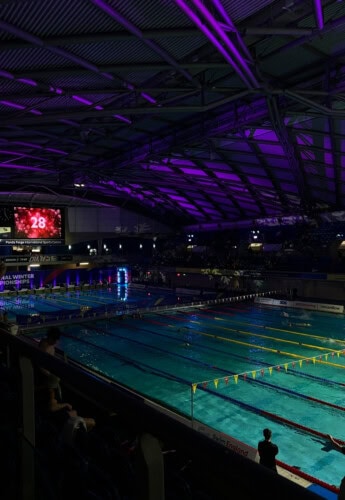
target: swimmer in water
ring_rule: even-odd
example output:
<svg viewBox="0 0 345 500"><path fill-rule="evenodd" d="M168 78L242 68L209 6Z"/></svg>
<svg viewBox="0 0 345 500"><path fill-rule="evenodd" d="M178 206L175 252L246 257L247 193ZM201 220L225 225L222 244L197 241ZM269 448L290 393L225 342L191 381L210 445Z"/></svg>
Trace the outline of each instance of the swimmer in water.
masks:
<svg viewBox="0 0 345 500"><path fill-rule="evenodd" d="M191 347L192 345L192 341L193 339L191 334L185 334L183 340L183 347Z"/></svg>
<svg viewBox="0 0 345 500"><path fill-rule="evenodd" d="M291 327L294 326L305 327L309 327L312 325L309 323L290 323L287 325Z"/></svg>

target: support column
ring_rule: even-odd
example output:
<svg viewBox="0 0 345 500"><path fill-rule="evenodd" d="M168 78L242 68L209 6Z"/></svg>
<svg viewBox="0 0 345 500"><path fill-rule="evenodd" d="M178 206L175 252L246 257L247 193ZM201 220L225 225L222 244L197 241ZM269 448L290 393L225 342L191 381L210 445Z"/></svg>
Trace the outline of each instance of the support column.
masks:
<svg viewBox="0 0 345 500"><path fill-rule="evenodd" d="M25 357L20 357L19 361L21 374L22 400L22 409L23 429L21 439L21 474L22 500L35 500L35 418L34 395L34 375L31 360Z"/></svg>
<svg viewBox="0 0 345 500"><path fill-rule="evenodd" d="M140 500L165 500L164 468L164 462L161 447L158 439L150 434L146 433L143 433L139 441L139 455L141 464L139 466L140 470L139 475L140 481L138 481L140 490L138 493Z"/></svg>

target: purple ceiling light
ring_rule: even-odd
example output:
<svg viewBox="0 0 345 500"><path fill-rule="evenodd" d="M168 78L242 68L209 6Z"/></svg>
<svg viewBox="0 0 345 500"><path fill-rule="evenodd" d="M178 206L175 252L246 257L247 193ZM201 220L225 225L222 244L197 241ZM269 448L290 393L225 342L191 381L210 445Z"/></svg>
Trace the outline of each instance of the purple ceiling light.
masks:
<svg viewBox="0 0 345 500"><path fill-rule="evenodd" d="M186 14L198 27L205 35L209 40L223 56L232 67L246 85L247 87L252 89L255 86L249 81L248 77L233 59L231 55L225 50L223 46L211 32L203 23L200 19L189 7L183 0L174 0L179 6Z"/></svg>
<svg viewBox="0 0 345 500"><path fill-rule="evenodd" d="M51 174L51 170L39 168L40 167L34 167L30 166L22 165L7 163L0 162L0 166L1 168L16 169L31 171L35 171L37 172Z"/></svg>
<svg viewBox="0 0 345 500"><path fill-rule="evenodd" d="M14 75L6 71L2 70L0 70L0 77L10 79L12 80L15 79Z"/></svg>
<svg viewBox="0 0 345 500"><path fill-rule="evenodd" d="M0 77L12 80L16 80L18 82L28 85L36 87L38 86L38 83L32 79L26 78L17 78L12 74L7 71L3 70L0 70Z"/></svg>
<svg viewBox="0 0 345 500"><path fill-rule="evenodd" d="M83 104L88 105L92 105L94 104L90 101L84 98L77 95L72 95L72 98L77 101Z"/></svg>
<svg viewBox="0 0 345 500"><path fill-rule="evenodd" d="M113 80L114 78L111 74L100 71L98 67L90 62L72 53L58 47L46 45L42 39L23 30L18 27L4 21L0 21L0 29L26 41L31 44L45 49L66 59L71 61L80 66L88 70L98 74L109 80ZM77 100L83 104L90 105L95 105L87 100L78 96L73 96L74 99ZM64 93L62 89L49 86L49 91L60 95ZM6 71L2 71L0 76L11 79L15 79L15 77ZM36 87L34 80L23 79L22 83L25 83ZM146 99L153 103L152 98L146 93ZM34 110L33 113L38 115L42 114L38 110ZM95 110L101 110L101 107L95 106ZM17 109L27 109L24 107L20 108L18 106ZM17 106L13 103L12 108Z"/></svg>
<svg viewBox="0 0 345 500"><path fill-rule="evenodd" d="M79 123L75 121L67 119L60 119L59 122L75 127L79 127Z"/></svg>
<svg viewBox="0 0 345 500"><path fill-rule="evenodd" d="M23 153L18 151L14 151L8 150L0 149L0 154L5 155L14 156L18 157L19 156L23 156L37 159L42 160L42 158L40 157L29 155Z"/></svg>
<svg viewBox="0 0 345 500"><path fill-rule="evenodd" d="M96 105L91 101L80 96L76 95L72 95L72 98L77 101L88 106L94 106L94 109L100 111L105 109L100 105ZM55 88L51 86L49 89L52 92L57 93L55 94L61 95L64 93L63 89L59 88Z"/></svg>
<svg viewBox="0 0 345 500"><path fill-rule="evenodd" d="M36 81L28 78L17 78L12 74L6 71L0 70L0 78L2 77L35 87L39 85ZM71 97L84 104L89 105L93 105L94 103L76 95ZM60 88L56 88L52 86L49 86L49 91L60 95L64 94L64 90ZM35 115L40 116L44 113L36 109L30 109L29 112ZM97 105L93 108L100 111L105 109L102 107L103 106ZM19 109L26 109L25 107L23 108L16 108ZM15 103L14 103L12 107L15 107Z"/></svg>
<svg viewBox="0 0 345 500"><path fill-rule="evenodd" d="M40 116L43 114L42 112L38 110L33 108L31 109L27 108L23 105L17 103L11 102L13 101L2 100L0 103L1 104L8 107L20 110L24 110L29 112L35 115Z"/></svg>
<svg viewBox="0 0 345 500"><path fill-rule="evenodd" d="M17 81L22 83L25 84L36 87L38 84L34 80L26 78L18 78Z"/></svg>
<svg viewBox="0 0 345 500"><path fill-rule="evenodd" d="M56 93L56 94L61 95L63 94L63 90L59 88L57 88L50 86L49 91Z"/></svg>
<svg viewBox="0 0 345 500"><path fill-rule="evenodd" d="M315 18L316 16L317 25L319 30L322 30L324 26L323 13L321 0L314 0Z"/></svg>
<svg viewBox="0 0 345 500"><path fill-rule="evenodd" d="M68 153L62 150L57 149L53 148L46 148L43 146L33 143L21 141L14 141L12 144L30 148L34 149L45 150L59 154L63 155L67 155Z"/></svg>
<svg viewBox="0 0 345 500"><path fill-rule="evenodd" d="M12 159L9 159L3 162L7 165L12 165L11 161L14 161L19 158L24 159L29 159L34 160L41 163L38 164L42 164L42 162L46 162L46 159L40 156L39 156L28 154L18 150L12 150L14 151L9 150L5 150L1 149L0 151L0 155L6 155L11 157L12 156L16 158Z"/></svg>
<svg viewBox="0 0 345 500"><path fill-rule="evenodd" d="M208 174L204 171L199 169L185 168L180 168L181 171L185 174L196 176L199 176L208 177Z"/></svg>
<svg viewBox="0 0 345 500"><path fill-rule="evenodd" d="M12 74L6 71L0 70L0 77L6 78L7 79L14 80L21 83L35 87L39 84L35 81L31 79L27 78L17 78ZM18 104L11 101L3 100L0 103L6 106L16 109L21 110L25 110L33 114L38 116L42 115L42 112L36 109L30 109L23 105Z"/></svg>
<svg viewBox="0 0 345 500"><path fill-rule="evenodd" d="M140 95L146 100L152 104L156 104L157 103L156 99L151 96L148 94L144 92L141 92ZM125 82L125 87L131 90L135 91L135 86L132 84L128 82Z"/></svg>
<svg viewBox="0 0 345 500"><path fill-rule="evenodd" d="M112 116L115 116L113 117L123 122L128 124L132 124L132 121L128 118L122 115L116 114Z"/></svg>
<svg viewBox="0 0 345 500"><path fill-rule="evenodd" d="M62 155L68 155L68 153L62 150L57 149L53 148L45 148L45 150L50 152Z"/></svg>
<svg viewBox="0 0 345 500"><path fill-rule="evenodd" d="M21 105L18 104L10 101L5 100L1 100L3 101L0 101L0 104L16 109L23 110L25 109L25 106Z"/></svg>
<svg viewBox="0 0 345 500"><path fill-rule="evenodd" d="M18 141L16 141L12 144L18 145L35 149L43 149L43 147L37 144L28 142Z"/></svg>
<svg viewBox="0 0 345 500"><path fill-rule="evenodd" d="M156 104L157 101L153 97L148 94L144 92L142 92L141 95L143 98L152 104Z"/></svg>
<svg viewBox="0 0 345 500"><path fill-rule="evenodd" d="M114 76L112 74L105 72L101 72L100 74L106 78L110 80L114 80Z"/></svg>
<svg viewBox="0 0 345 500"><path fill-rule="evenodd" d="M155 171L170 172L172 172L172 169L170 167L162 165L151 165L153 164L146 166L147 169ZM144 166L143 164L142 166Z"/></svg>
<svg viewBox="0 0 345 500"><path fill-rule="evenodd" d="M77 101L83 104L90 106L94 106L94 109L100 111L105 109L100 105L96 105L91 101L80 96L76 95L72 95L72 98Z"/></svg>

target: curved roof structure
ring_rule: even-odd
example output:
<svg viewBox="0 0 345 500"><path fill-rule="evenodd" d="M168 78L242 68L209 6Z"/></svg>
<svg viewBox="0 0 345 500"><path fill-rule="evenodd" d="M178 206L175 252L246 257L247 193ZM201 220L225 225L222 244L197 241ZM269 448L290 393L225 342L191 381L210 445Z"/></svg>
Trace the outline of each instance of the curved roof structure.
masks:
<svg viewBox="0 0 345 500"><path fill-rule="evenodd" d="M344 183L345 165L345 2L328 0L58 0L0 0L0 204L22 203L70 206L122 206L176 226L205 227L209 224L230 224L249 219L284 216L345 209Z"/></svg>

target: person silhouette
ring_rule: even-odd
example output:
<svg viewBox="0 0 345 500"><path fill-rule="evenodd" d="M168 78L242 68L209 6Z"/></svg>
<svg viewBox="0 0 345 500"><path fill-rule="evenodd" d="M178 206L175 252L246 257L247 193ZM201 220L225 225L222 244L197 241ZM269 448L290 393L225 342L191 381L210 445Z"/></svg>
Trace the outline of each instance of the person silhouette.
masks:
<svg viewBox="0 0 345 500"><path fill-rule="evenodd" d="M266 428L263 431L264 439L258 443L258 451L260 459L259 462L262 465L276 472L277 472L276 462L275 458L279 451L278 446L271 442L272 432L270 429Z"/></svg>

